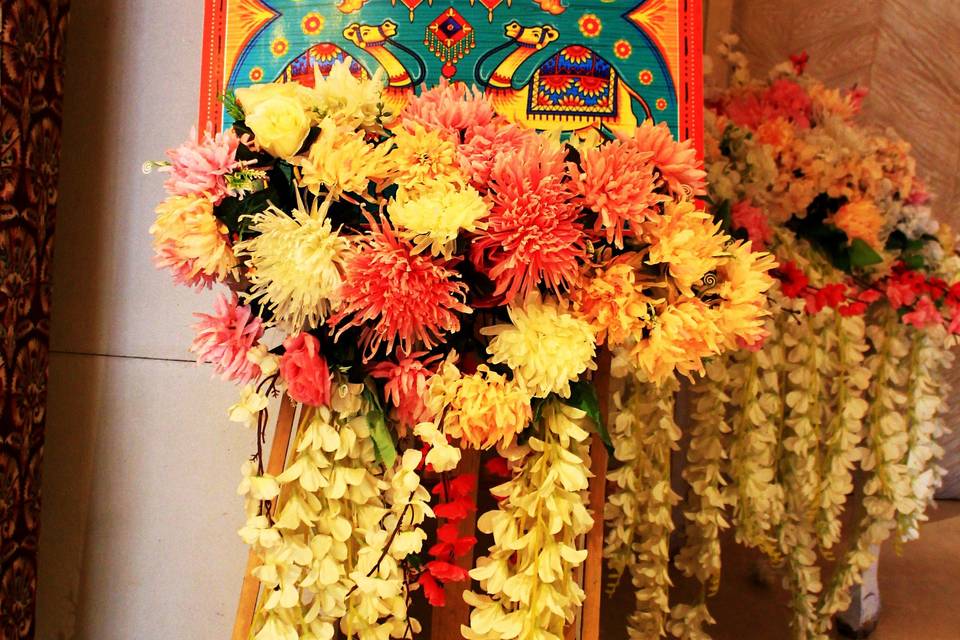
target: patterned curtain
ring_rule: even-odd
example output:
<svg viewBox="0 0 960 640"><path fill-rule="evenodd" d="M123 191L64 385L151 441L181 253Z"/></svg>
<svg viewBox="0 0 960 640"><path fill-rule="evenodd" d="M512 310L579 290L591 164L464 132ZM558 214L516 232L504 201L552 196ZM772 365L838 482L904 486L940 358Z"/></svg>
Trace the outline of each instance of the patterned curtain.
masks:
<svg viewBox="0 0 960 640"><path fill-rule="evenodd" d="M63 87L64 40L69 0L0 0L0 319L0 527L0 640L15 640L34 637L37 550L40 512L40 479L46 396L53 236L57 195Z"/></svg>

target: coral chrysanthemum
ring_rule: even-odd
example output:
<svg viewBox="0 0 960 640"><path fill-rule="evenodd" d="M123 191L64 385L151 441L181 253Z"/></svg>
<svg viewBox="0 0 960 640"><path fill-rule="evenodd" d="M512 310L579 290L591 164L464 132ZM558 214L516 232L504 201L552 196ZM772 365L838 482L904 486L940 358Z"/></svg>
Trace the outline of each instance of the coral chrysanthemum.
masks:
<svg viewBox="0 0 960 640"><path fill-rule="evenodd" d="M412 241L418 251L429 248L433 255L443 254L446 258L451 256L457 238L461 231L474 232L486 228L485 219L490 209L489 205L474 188L468 186L460 189L445 187L411 193L400 190L397 196L388 206L389 216L401 236Z"/></svg>
<svg viewBox="0 0 960 640"><path fill-rule="evenodd" d="M398 237L387 221L376 222L370 218L370 232L358 240L358 246L346 266L346 278L340 292L342 302L340 310L328 320L331 326L341 325L337 338L349 327L362 327L360 338L366 360L370 360L384 342L388 353L396 347L411 354L419 342L428 349L437 345L444 333L458 330L460 326L459 313L471 313L471 308L464 304L467 286L444 260L416 252L412 244Z"/></svg>
<svg viewBox="0 0 960 640"><path fill-rule="evenodd" d="M464 132L464 139L457 149L462 171L469 179L471 184L480 190L486 190L489 186L490 175L500 155L521 149L538 135L535 131L520 126L501 118L497 118L484 125L472 125Z"/></svg>
<svg viewBox="0 0 960 640"><path fill-rule="evenodd" d="M448 380L448 376L436 376L431 379L431 395L442 400L443 412L442 429L444 434L478 449L486 449L495 445L508 447L532 419L530 395L519 383L489 369L486 365L480 365L475 373Z"/></svg>
<svg viewBox="0 0 960 640"><path fill-rule="evenodd" d="M229 192L225 176L242 165L236 158L239 140L233 129L213 135L209 129L198 143L195 129L191 134L191 138L179 147L166 152L172 164L159 168L161 172L170 173L164 185L169 194L178 195L205 194L216 206Z"/></svg>
<svg viewBox="0 0 960 640"><path fill-rule="evenodd" d="M210 287L212 283L226 280L236 267L236 258L228 240L228 228L214 216L212 202L203 195L170 196L156 208L157 217L149 231L154 236L155 262L158 268L167 268L172 271L175 282L191 286Z"/></svg>
<svg viewBox="0 0 960 640"><path fill-rule="evenodd" d="M541 283L556 291L575 282L579 272L579 261L583 260L585 232L577 217L580 211L578 202L564 178L564 147L541 136L516 149L501 154L492 171L490 180L492 207L485 232L479 234L471 246L471 259L479 270L487 274L496 286L495 295L504 295L508 301L518 296L524 297Z"/></svg>
<svg viewBox="0 0 960 640"><path fill-rule="evenodd" d="M255 347L265 331L260 318L253 315L250 306L238 306L238 296L234 293L229 299L221 294L216 301L213 314L198 313L194 315L199 321L194 327L196 336L189 350L196 355L198 363L207 363L212 364L216 373L223 379L243 384L256 379L260 374L260 368L248 355L251 349Z"/></svg>
<svg viewBox="0 0 960 640"><path fill-rule="evenodd" d="M590 323L597 334L598 343L605 341L610 345L620 345L635 335L639 335L654 317L654 305L662 302L647 295L644 281L634 265L643 259L637 253L627 253L617 258L615 262L603 268L599 268L581 280L581 286L571 293L578 315Z"/></svg>
<svg viewBox="0 0 960 640"><path fill-rule="evenodd" d="M437 362L442 356L437 354L428 358L426 352L419 352L408 355L400 354L397 362L388 360L379 363L369 370L373 378L384 380L384 398L392 404L400 435L405 435L407 428L411 428L419 423L430 419L432 413L426 404L425 399L428 393L428 383L435 373Z"/></svg>
<svg viewBox="0 0 960 640"><path fill-rule="evenodd" d="M666 186L675 197L706 194L706 173L702 167L702 162L697 159L696 150L692 140L686 140L679 142L675 139L666 123L655 125L648 120L635 130L631 143L644 150L652 153L652 161Z"/></svg>
<svg viewBox="0 0 960 640"><path fill-rule="evenodd" d="M510 367L518 381L535 397L547 397L551 392L569 398L570 384L586 371L595 369L596 344L593 329L587 321L576 316L568 310L566 305L554 298L541 299L539 294L533 293L526 297L521 306L508 306L511 323L482 328L481 333L492 338L487 348L492 364L505 363Z"/></svg>
<svg viewBox="0 0 960 640"><path fill-rule="evenodd" d="M323 208L314 200L309 213L302 204L288 215L273 205L251 217L250 229L259 235L237 244L238 255L246 257L250 268L249 299L262 299L273 313L275 323L286 331L297 332L304 328L315 328L337 303L345 262L350 245L348 240L334 229Z"/></svg>
<svg viewBox="0 0 960 640"><path fill-rule="evenodd" d="M647 263L652 265L665 264L677 287L685 296L693 295L692 287L708 273L716 268L724 254L729 237L720 231L720 224L715 222L711 214L697 210L693 202L686 200L678 202L667 202L662 215L650 219L643 225L640 235L649 245Z"/></svg>
<svg viewBox="0 0 960 640"><path fill-rule="evenodd" d="M604 237L607 242L622 248L628 224L633 232L644 220L659 213L659 204L667 198L657 192L658 181L654 171L653 153L628 139L618 139L608 144L583 150L581 156L582 172L571 165L575 188L582 197L586 207L597 214L593 231Z"/></svg>
<svg viewBox="0 0 960 640"><path fill-rule="evenodd" d="M455 136L468 127L483 126L494 120L495 113L492 106L475 87L472 88L461 82L451 83L444 79L437 86L426 90L410 99L401 115L401 122L405 125L412 123L418 123L428 130L439 130Z"/></svg>

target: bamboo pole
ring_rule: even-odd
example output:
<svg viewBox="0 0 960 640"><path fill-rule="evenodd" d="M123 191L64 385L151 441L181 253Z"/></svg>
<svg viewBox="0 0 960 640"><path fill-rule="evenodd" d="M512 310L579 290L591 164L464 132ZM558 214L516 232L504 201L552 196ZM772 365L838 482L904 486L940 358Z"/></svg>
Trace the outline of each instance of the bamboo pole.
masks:
<svg viewBox="0 0 960 640"><path fill-rule="evenodd" d="M231 640L248 640L255 613L259 592L260 581L251 573L260 563L260 559L252 548L248 555L248 559L244 574ZM270 452L266 472L273 475L279 475L284 468L291 438L296 406L285 393L280 402L278 417Z"/></svg>

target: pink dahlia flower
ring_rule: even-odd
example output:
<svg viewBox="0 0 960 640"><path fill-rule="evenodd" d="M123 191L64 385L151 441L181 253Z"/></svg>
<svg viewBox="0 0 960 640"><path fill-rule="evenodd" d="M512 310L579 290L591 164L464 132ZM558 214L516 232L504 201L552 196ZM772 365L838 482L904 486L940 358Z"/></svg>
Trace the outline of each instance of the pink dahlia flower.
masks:
<svg viewBox="0 0 960 640"><path fill-rule="evenodd" d="M235 158L239 140L231 128L226 131L212 136L208 129L201 141L195 143L196 131L192 132L191 139L176 148L166 151L172 165L159 169L170 174L164 186L171 195L203 194L216 204L229 194L225 176L239 167L241 163Z"/></svg>
<svg viewBox="0 0 960 640"><path fill-rule="evenodd" d="M196 336L189 350L196 355L198 363L212 364L217 374L224 379L243 384L256 379L260 374L260 368L247 357L250 350L257 345L264 332L263 324L260 318L253 315L250 306L239 306L236 293L229 299L221 295L216 302L213 314L195 314L199 321L194 327Z"/></svg>
<svg viewBox="0 0 960 640"><path fill-rule="evenodd" d="M520 151L527 143L538 135L535 131L509 122L501 118L497 118L485 124L472 124L466 129L463 142L459 145L457 150L462 170L475 188L484 193L488 189L491 172L498 157L502 154Z"/></svg>
<svg viewBox="0 0 960 640"><path fill-rule="evenodd" d="M307 333L301 333L284 340L285 353L280 360L279 368L280 374L287 386L288 395L294 400L308 406L324 406L329 404L330 400L332 380L326 360L320 352L320 346L317 338Z"/></svg>

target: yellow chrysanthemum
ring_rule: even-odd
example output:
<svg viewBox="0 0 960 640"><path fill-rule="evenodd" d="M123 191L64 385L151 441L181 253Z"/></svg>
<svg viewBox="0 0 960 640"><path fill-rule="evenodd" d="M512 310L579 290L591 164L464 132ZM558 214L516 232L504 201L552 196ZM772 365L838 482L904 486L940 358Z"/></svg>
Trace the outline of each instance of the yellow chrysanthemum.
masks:
<svg viewBox="0 0 960 640"><path fill-rule="evenodd" d="M706 274L715 269L724 255L724 246L729 238L721 232L719 223L715 223L711 214L697 210L692 201L686 200L678 202L667 202L663 215L655 216L643 223L641 233L643 240L650 244L646 263L652 265L665 264L674 283L683 295L692 295L692 286L700 282Z"/></svg>
<svg viewBox="0 0 960 640"><path fill-rule="evenodd" d="M586 277L580 286L571 293L577 313L591 324L598 337L598 342L605 340L611 345L621 344L634 335L639 335L653 318L653 305L662 302L647 295L645 286L631 260L639 254L625 254L618 261L602 269L596 269L592 276Z"/></svg>
<svg viewBox="0 0 960 640"><path fill-rule="evenodd" d="M521 306L508 306L511 324L502 324L481 329L481 333L493 337L487 348L493 364L506 363L513 371L516 377L534 397L545 397L552 392L569 398L570 382L576 380L583 372L597 368L594 362L596 347L593 329L588 322L570 313L565 305L553 298L542 299L536 292L527 297Z"/></svg>
<svg viewBox="0 0 960 640"><path fill-rule="evenodd" d="M777 266L775 257L765 252L754 252L748 243L736 242L727 247L728 256L717 269L718 284L714 291L721 300L718 309L717 323L726 337L728 347L734 349L738 347L738 340L747 345L755 345L766 337L765 320L770 314L767 304L766 292L772 287L774 280L768 273Z"/></svg>
<svg viewBox="0 0 960 640"><path fill-rule="evenodd" d="M491 370L485 365L480 365L474 374L454 377L438 374L430 380L430 395L434 398L442 398L443 433L477 449L486 449L495 445L510 446L518 434L525 428L532 418L531 397L517 382Z"/></svg>
<svg viewBox="0 0 960 640"><path fill-rule="evenodd" d="M318 195L324 190L336 197L345 192L365 195L370 181L382 180L389 173L386 159L387 145L373 145L365 141L363 133L337 123L331 118L325 118L319 124L320 134L311 146L305 158L298 159L297 177L299 185Z"/></svg>
<svg viewBox="0 0 960 640"><path fill-rule="evenodd" d="M884 225L884 216L875 203L869 200L855 200L844 205L834 214L827 221L839 228L851 239L861 239L877 251L883 248L880 235Z"/></svg>
<svg viewBox="0 0 960 640"><path fill-rule="evenodd" d="M634 344L630 351L632 361L647 380L659 384L673 375L674 371L687 376L694 372L703 372L702 358L721 353L725 336L717 322L717 312L699 299L688 299L664 307L645 337Z"/></svg>
<svg viewBox="0 0 960 640"><path fill-rule="evenodd" d="M467 182L460 170L460 165L454 142L436 131L429 131L419 124L415 124L397 129L391 141L395 145L388 157L394 179L401 187L411 191L419 191L432 189L438 186L465 186Z"/></svg>
<svg viewBox="0 0 960 640"><path fill-rule="evenodd" d="M170 196L156 208L157 217L149 231L154 237L157 267L171 269L177 282L182 284L206 286L215 281L223 281L232 273L236 265L236 259L228 240L228 228L214 216L212 202L204 195Z"/></svg>
<svg viewBox="0 0 960 640"><path fill-rule="evenodd" d="M344 266L350 246L349 241L334 230L326 214L315 201L309 213L302 204L289 215L274 206L252 216L251 230L257 233L255 237L237 244L238 255L246 256L251 267L249 298L263 300L274 315L274 322L286 331L295 333L305 328L316 327L337 304Z"/></svg>
<svg viewBox="0 0 960 640"><path fill-rule="evenodd" d="M412 240L418 251L429 248L433 255L443 255L449 258L453 251L456 239L461 231L473 232L487 228L483 219L490 213L490 206L474 188L467 186L460 189L441 187L413 191L401 190L388 207L389 217L399 229L400 236Z"/></svg>

